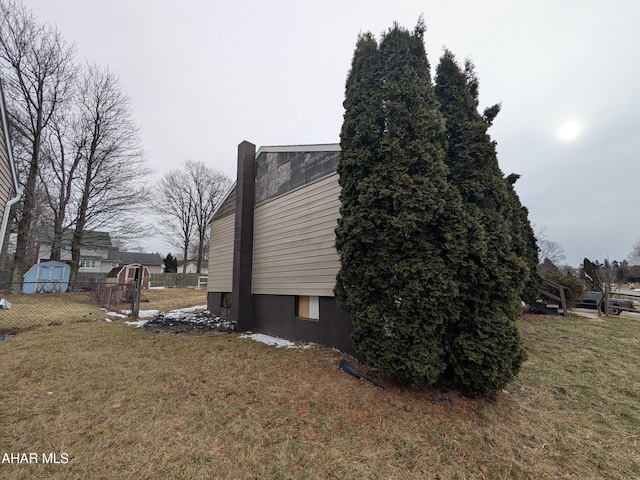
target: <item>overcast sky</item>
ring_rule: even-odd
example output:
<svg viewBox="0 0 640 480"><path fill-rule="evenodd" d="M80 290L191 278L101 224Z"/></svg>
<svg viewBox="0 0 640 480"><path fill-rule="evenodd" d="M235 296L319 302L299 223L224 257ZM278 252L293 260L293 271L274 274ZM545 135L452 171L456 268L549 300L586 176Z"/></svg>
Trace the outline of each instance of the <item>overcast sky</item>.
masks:
<svg viewBox="0 0 640 480"><path fill-rule="evenodd" d="M342 0L304 1L216 0L28 0L24 3L44 22L53 23L77 48L79 57L112 68L133 100L135 118L140 126L148 158L157 175L179 167L186 160L203 161L235 178L237 144L246 139L257 146L338 142L343 113L344 86L358 34L369 30L378 36L396 21L412 30L422 12L427 25L425 43L433 71L446 45L461 61L468 57L475 63L480 82L480 109L502 101L502 110L489 132L498 145L499 162L505 174L520 173L517 190L537 230L545 227L546 237L563 245L568 265L578 266L583 258L623 260L639 238L640 176L640 66L638 62L640 2L634 0L436 1ZM144 245L163 254L175 249L149 239Z"/></svg>

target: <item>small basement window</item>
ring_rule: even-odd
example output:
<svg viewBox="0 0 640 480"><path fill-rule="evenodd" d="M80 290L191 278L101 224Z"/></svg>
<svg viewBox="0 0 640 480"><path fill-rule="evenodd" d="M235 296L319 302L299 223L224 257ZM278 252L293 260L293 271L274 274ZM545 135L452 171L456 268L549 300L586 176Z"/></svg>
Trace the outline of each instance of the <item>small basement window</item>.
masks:
<svg viewBox="0 0 640 480"><path fill-rule="evenodd" d="M296 296L296 316L302 318L319 319L319 297L315 296Z"/></svg>

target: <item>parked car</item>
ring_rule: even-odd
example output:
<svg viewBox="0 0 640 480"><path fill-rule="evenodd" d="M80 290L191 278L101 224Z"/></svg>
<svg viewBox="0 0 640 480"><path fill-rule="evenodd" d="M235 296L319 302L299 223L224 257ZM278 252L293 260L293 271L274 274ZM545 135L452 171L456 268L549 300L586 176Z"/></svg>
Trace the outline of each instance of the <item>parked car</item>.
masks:
<svg viewBox="0 0 640 480"><path fill-rule="evenodd" d="M597 309L597 306L601 299L603 294L601 292L593 291L588 291L582 299L576 303L575 307L578 308L593 309ZM622 308L627 309L635 309L633 301L625 299L610 299L610 310L613 315L618 315L622 312ZM604 300L600 307L601 310L604 314Z"/></svg>

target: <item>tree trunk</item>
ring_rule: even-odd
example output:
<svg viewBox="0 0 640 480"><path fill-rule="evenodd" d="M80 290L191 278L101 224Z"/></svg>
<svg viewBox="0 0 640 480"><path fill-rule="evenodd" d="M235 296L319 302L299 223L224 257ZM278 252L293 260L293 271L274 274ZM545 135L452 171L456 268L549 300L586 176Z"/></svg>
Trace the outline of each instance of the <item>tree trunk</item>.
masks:
<svg viewBox="0 0 640 480"><path fill-rule="evenodd" d="M201 272L204 250L204 243L205 245L204 238L205 236L203 231L201 230L200 229L199 236L198 254L197 259L197 273L200 274Z"/></svg>
<svg viewBox="0 0 640 480"><path fill-rule="evenodd" d="M33 152L31 158L28 176L23 195L23 203L21 215L17 227L17 236L16 249L14 257L11 281L12 283L11 292L16 293L20 292L23 277L27 269L26 260L29 237L31 230L35 205L35 189L38 172L38 168L40 141L38 136L33 144Z"/></svg>
<svg viewBox="0 0 640 480"><path fill-rule="evenodd" d="M184 257L182 271L183 274L186 273L186 267L188 255L188 250L189 244L190 243L186 242L185 243L183 254L183 259Z"/></svg>
<svg viewBox="0 0 640 480"><path fill-rule="evenodd" d="M94 158L97 140L94 137L87 162L83 189L74 232L71 245L71 265L70 280L71 290L75 289L76 285L77 274L79 269L79 264L83 237L87 219L87 211L89 203L89 198L91 190Z"/></svg>
<svg viewBox="0 0 640 480"><path fill-rule="evenodd" d="M55 220L54 224L54 228L53 237L51 241L51 245L50 260L61 261L62 235L63 235L62 218Z"/></svg>

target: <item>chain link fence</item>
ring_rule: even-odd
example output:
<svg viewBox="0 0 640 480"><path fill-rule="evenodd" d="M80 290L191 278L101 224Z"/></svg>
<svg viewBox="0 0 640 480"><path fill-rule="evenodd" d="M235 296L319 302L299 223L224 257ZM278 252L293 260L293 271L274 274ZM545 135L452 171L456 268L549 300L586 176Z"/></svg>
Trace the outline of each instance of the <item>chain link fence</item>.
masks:
<svg viewBox="0 0 640 480"><path fill-rule="evenodd" d="M6 282L0 284L0 335L9 335L44 326L100 320L107 318L107 312L120 313L124 311L128 313L132 310L132 285L99 283L93 282L75 284L72 290L64 282L23 282L16 284Z"/></svg>

